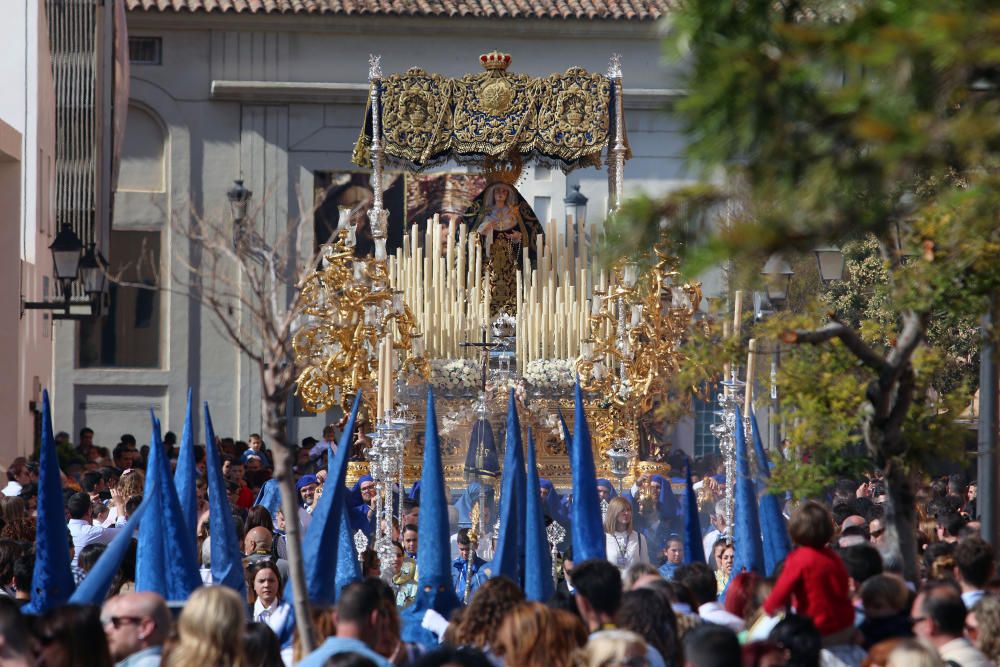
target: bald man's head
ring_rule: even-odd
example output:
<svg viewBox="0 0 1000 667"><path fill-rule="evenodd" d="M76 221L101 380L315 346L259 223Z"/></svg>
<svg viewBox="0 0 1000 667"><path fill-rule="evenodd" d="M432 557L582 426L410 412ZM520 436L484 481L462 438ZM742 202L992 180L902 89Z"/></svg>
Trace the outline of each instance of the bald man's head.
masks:
<svg viewBox="0 0 1000 667"><path fill-rule="evenodd" d="M244 552L246 555L257 554L270 554L272 549L273 539L272 533L266 528L261 526L257 526L248 531L244 540Z"/></svg>
<svg viewBox="0 0 1000 667"><path fill-rule="evenodd" d="M155 593L147 592L137 592L117 596L108 600L103 607L101 618L113 659L118 662L142 650L155 646L161 646L170 633L171 625L171 617L164 599Z"/></svg>

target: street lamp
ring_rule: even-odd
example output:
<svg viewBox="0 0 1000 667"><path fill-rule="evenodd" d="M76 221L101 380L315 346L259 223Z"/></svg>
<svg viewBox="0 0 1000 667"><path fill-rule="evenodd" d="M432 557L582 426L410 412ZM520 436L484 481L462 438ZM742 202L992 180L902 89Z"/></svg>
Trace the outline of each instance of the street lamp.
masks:
<svg viewBox="0 0 1000 667"><path fill-rule="evenodd" d="M770 257L761 272L764 279L768 299L776 310L784 306L787 300L791 279L794 273L789 263L776 253Z"/></svg>
<svg viewBox="0 0 1000 667"><path fill-rule="evenodd" d="M83 243L68 223L63 223L58 233L49 248L53 257L53 263L56 276L62 287L63 293L66 300L70 300L72 289L72 283L76 280L81 264L81 252L83 248Z"/></svg>
<svg viewBox="0 0 1000 667"><path fill-rule="evenodd" d="M242 179L234 180L234 186L228 190L226 194L231 206L234 223L239 225L246 219L248 205L253 193L245 187Z"/></svg>
<svg viewBox="0 0 1000 667"><path fill-rule="evenodd" d="M96 248L96 244L92 242L88 246L86 251L80 261L79 267L80 277L87 295L95 300L104 293L107 280L107 275L105 271L106 262L100 252Z"/></svg>
<svg viewBox="0 0 1000 667"><path fill-rule="evenodd" d="M586 223L586 218L588 198L580 192L580 185L576 184L572 186L572 191L565 196L564 201L567 226L568 228L571 222L575 221L579 228L583 229Z"/></svg>
<svg viewBox="0 0 1000 667"><path fill-rule="evenodd" d="M816 257L820 276L825 286L842 279L845 267L846 260L842 251L839 247L831 245L818 247L813 250Z"/></svg>

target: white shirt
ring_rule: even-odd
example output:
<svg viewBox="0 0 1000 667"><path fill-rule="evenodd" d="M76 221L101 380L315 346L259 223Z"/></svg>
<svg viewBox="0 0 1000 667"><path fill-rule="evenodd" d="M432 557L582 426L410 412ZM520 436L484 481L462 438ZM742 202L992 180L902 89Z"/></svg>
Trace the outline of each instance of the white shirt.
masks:
<svg viewBox="0 0 1000 667"><path fill-rule="evenodd" d="M715 602L709 602L699 606L698 610L698 614L704 621L727 627L736 632L741 632L744 628L745 624L743 619L726 611L722 604Z"/></svg>
<svg viewBox="0 0 1000 667"><path fill-rule="evenodd" d="M9 497L19 496L23 488L21 484L13 480L11 480L2 490L2 495Z"/></svg>
<svg viewBox="0 0 1000 667"><path fill-rule="evenodd" d="M703 545L706 562L711 562L712 550L715 543L722 535L718 530L714 528L708 532L703 539Z"/></svg>
<svg viewBox="0 0 1000 667"><path fill-rule="evenodd" d="M94 543L107 544L119 533L119 528L107 528L100 526L95 526L85 520L79 519L70 519L67 524L74 546L74 556L72 562L73 567L77 565L80 552L86 545Z"/></svg>
<svg viewBox="0 0 1000 667"><path fill-rule="evenodd" d="M634 563L649 563L648 546L648 540L641 538L637 531L633 530L628 533L619 532L612 534L606 534L606 553L608 561L618 567L622 572Z"/></svg>
<svg viewBox="0 0 1000 667"><path fill-rule="evenodd" d="M253 607L253 621L266 624L276 633L280 631L286 623L286 619L291 612L291 606L286 602L275 599L270 607L265 607L259 598L258 598Z"/></svg>

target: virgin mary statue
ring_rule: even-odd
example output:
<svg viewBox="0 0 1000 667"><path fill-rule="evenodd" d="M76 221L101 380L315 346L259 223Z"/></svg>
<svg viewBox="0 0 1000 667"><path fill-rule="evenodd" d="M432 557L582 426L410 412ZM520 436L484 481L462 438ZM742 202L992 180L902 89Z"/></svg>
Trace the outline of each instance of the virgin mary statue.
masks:
<svg viewBox="0 0 1000 667"><path fill-rule="evenodd" d="M521 267L522 248L528 248L530 262L535 265L536 238L544 232L533 211L515 187L504 182L495 182L488 185L474 200L464 216L466 223L482 238L486 267L491 276L491 318L502 312L514 315L516 306L516 273Z"/></svg>

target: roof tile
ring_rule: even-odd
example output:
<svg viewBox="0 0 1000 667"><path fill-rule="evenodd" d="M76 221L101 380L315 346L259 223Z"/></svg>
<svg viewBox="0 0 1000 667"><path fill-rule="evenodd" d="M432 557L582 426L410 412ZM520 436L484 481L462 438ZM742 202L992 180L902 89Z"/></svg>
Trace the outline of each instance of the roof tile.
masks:
<svg viewBox="0 0 1000 667"><path fill-rule="evenodd" d="M666 14L673 0L338 0L126 0L129 10L153 12L184 11L211 13L278 14L304 14L451 17L455 16L486 17L612 20L655 20Z"/></svg>

